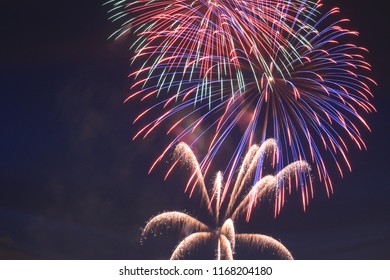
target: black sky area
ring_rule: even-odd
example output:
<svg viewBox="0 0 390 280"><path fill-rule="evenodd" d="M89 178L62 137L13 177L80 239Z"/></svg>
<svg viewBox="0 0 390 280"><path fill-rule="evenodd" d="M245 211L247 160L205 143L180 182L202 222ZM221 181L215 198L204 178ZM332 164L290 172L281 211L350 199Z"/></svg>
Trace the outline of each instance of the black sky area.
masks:
<svg viewBox="0 0 390 280"><path fill-rule="evenodd" d="M0 259L167 259L180 236L168 232L163 236L140 243L140 230L151 216L166 210L185 210L196 216L200 206L183 193L184 177L176 173L164 183L163 178L168 164L164 163L148 176L147 172L152 162L162 149L165 140L159 135L131 141L136 129L131 124L140 104L122 103L129 94L129 43L124 40L115 41L106 39L118 26L107 20L107 7L102 7L103 1L10 1L2 3L0 84L1 100L0 121L1 125L0 152ZM389 141L390 137L389 58L389 25L386 1L324 0L330 6L340 6L342 14L351 20L351 26L360 32L358 43L370 50L367 60L373 65L372 77L379 83L372 90L375 96L373 103L379 111L366 118L373 132L362 130L368 149L364 152L351 147L349 155L353 170L342 178L335 172L333 176L334 194L327 198L322 185L315 186L315 196L304 214L298 194L291 196L278 219L273 219L271 211L256 212L250 224L241 225L243 230L271 235L289 248L296 259L390 259L390 195L389 180L390 164Z"/></svg>

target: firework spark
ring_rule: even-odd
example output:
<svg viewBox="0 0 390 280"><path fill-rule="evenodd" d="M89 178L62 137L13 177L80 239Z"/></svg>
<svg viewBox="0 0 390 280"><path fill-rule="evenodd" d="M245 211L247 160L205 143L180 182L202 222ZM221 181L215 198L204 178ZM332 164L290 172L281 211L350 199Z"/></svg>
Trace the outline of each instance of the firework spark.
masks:
<svg viewBox="0 0 390 280"><path fill-rule="evenodd" d="M190 146L206 143L205 154L199 165L201 172L206 174L217 153L227 149L226 143L234 143L236 147L227 170L235 170L244 151L257 139L276 138L283 148L282 158L277 163L279 170L288 163L302 160L313 163L317 177L324 182L328 195L333 191L328 165L334 163L342 177L344 168L352 170L348 158L348 141L356 144L359 149L366 148L361 132L362 128L370 129L364 118L366 114L376 110L370 102L372 97L371 88L375 83L369 76L371 69L364 57L367 50L355 44L354 40L358 33L347 28L348 20L341 17L338 7L324 12L321 1L254 1L224 1L220 0L206 1L167 0L157 1L141 0L137 1L109 1L113 6L113 20L127 19L115 35L119 36L130 30L138 36L133 45L133 64L136 70L129 75L135 78L130 98L138 98L143 101L159 96L158 102L139 114L135 122L143 119L146 123L134 137L146 137L158 127L164 125L168 134L175 134L172 140L153 164L152 168L165 156L169 149L191 136ZM232 180L232 172L228 172L227 182ZM243 133L237 137L236 131L241 129Z"/></svg>
<svg viewBox="0 0 390 280"><path fill-rule="evenodd" d="M173 166L180 162L190 167L193 175L186 189L192 195L195 190L199 192L201 199L206 205L213 222L213 226L208 226L187 214L175 211L162 213L152 218L146 225L142 233L143 237L151 233L161 232L162 228L174 228L191 233L181 241L171 255L171 259L180 259L198 247L212 241L216 242L216 259L233 259L234 250L237 243L261 250L269 249L282 259L292 259L292 255L282 243L269 236L257 234L237 234L233 223L246 214L246 220L248 221L253 208L265 201L269 201L272 196L276 197L275 210L275 215L278 214L283 204L286 190L290 191L294 180L297 188L300 186L303 199L307 199L311 191L309 187L310 181L304 176L310 173L310 166L305 161L297 161L290 164L274 175L263 175L248 189L248 183L253 174L255 169L262 169L267 157L274 158L278 153L274 139L269 139L259 146L254 145L250 148L243 161L233 188L230 188L230 195L226 193L227 185L223 181L222 172L218 172L215 178L213 187L210 194L204 184L204 177L199 171L199 163L189 146L182 142L175 149L177 159ZM222 196L229 196L228 205L224 207ZM191 182L195 183L190 188ZM239 200L243 195L243 199Z"/></svg>

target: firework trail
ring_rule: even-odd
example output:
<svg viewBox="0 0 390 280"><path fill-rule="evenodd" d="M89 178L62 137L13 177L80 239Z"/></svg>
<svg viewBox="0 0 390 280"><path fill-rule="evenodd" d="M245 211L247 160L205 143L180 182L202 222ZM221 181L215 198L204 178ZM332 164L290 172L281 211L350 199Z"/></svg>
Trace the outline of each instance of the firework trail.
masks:
<svg viewBox="0 0 390 280"><path fill-rule="evenodd" d="M361 132L362 128L370 129L364 118L366 114L376 110L370 102L372 98L371 88L376 83L369 78L370 68L364 57L367 50L354 44L358 32L347 29L348 20L341 17L338 7L324 12L321 1L217 1L150 1L113 1L112 19L119 21L125 19L122 26L115 35L120 36L130 30L138 36L132 47L134 54L132 61L137 70L129 74L136 80L131 88L132 94L128 99L151 100L158 95L159 99L137 117L134 122L147 122L134 137L146 137L158 127L165 126L167 134L174 134L173 139L153 164L152 168L179 142L192 137L189 143L191 147L204 143L205 154L198 167L205 175L217 153L227 149L227 143L236 147L226 171L229 182L245 150L257 139L275 138L283 149L277 165L279 170L288 163L302 160L311 162L320 181L324 182L328 195L333 191L328 164L336 166L342 177L344 168L352 170L348 158L348 142L355 143L360 150L366 148ZM240 137L234 133L241 130Z"/></svg>
<svg viewBox="0 0 390 280"><path fill-rule="evenodd" d="M292 183L293 179L297 188L301 189L302 199L307 199L312 191L310 180L304 176L310 173L310 166L305 161L297 161L290 164L274 175L261 176L254 185L248 184L248 180L257 168L264 169L265 161L268 157L274 158L277 153L275 140L269 139L259 146L254 145L250 148L243 161L235 183L229 195L224 192L229 188L223 181L222 172L217 172L210 194L204 184L204 177L199 171L199 164L190 147L186 143L181 143L177 146L175 151L177 159L173 166L180 162L189 167L193 175L186 189L191 195L195 191L199 192L202 202L206 204L214 225L209 226L187 214L175 211L162 213L152 218L146 225L142 234L144 239L148 234L160 232L165 228L174 228L191 233L177 245L171 256L171 259L180 259L193 250L213 240L216 244L215 259L233 259L236 243L258 249L262 251L266 249L271 250L279 257L283 259L292 259L292 255L283 244L271 237L259 234L237 234L233 223L244 216L248 222L254 207L265 201L269 202L271 197L275 196L275 216L279 213L283 205L286 191L291 192ZM223 205L221 197L225 195L229 197L227 205ZM190 186L193 180L194 185Z"/></svg>

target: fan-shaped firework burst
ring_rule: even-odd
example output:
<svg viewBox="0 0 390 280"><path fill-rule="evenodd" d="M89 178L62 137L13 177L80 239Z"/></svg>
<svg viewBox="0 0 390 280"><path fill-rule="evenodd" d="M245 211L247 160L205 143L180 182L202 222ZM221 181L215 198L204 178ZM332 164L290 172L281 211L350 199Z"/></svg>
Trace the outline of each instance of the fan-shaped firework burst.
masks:
<svg viewBox="0 0 390 280"><path fill-rule="evenodd" d="M175 152L178 160L173 164L173 168L179 161L190 167L193 173L189 184L186 188L191 194L195 191L199 192L202 200L206 205L213 222L213 226L208 226L187 214L175 211L162 213L154 217L148 222L143 231L143 237L150 233L161 232L162 228L170 228L175 227L190 233L178 245L172 254L170 259L180 259L197 247L211 241L216 241L216 259L232 259L236 243L252 247L256 247L262 250L267 248L279 257L285 259L292 259L292 255L283 244L269 236L257 234L237 234L233 224L245 214L248 221L252 210L258 203L269 202L271 197L276 195L275 214L279 212L283 204L285 190L291 191L293 178L296 186L300 186L303 200L307 200L311 191L310 182L305 176L311 171L309 165L303 161L297 161L290 164L274 175L263 175L248 189L249 178L255 173L255 169L260 169L262 174L264 164L267 157L271 157L273 163L277 154L276 142L271 139L266 141L260 146L254 145L250 148L243 161L235 182L229 193L226 193L227 185L223 181L222 172L218 172L215 178L213 189L209 195L203 176L200 172L198 161L190 148L187 144L181 143L177 146ZM223 196L228 196L227 206L223 204Z"/></svg>
<svg viewBox="0 0 390 280"><path fill-rule="evenodd" d="M207 172L215 156L226 142L233 143L236 147L227 170L231 170L226 180L230 181L244 150L252 144L254 139L276 138L283 149L283 155L278 163L279 170L287 163L302 160L311 161L316 168L319 179L325 182L328 193L332 191L332 185L326 162L333 161L342 176L345 166L351 169L347 156L348 150L348 141L354 142L359 149L366 148L359 129L368 126L364 120L364 115L375 110L369 101L372 96L370 88L374 83L368 76L371 67L364 59L365 49L354 44L353 40L357 33L346 28L347 19L341 19L337 7L320 15L322 1L254 1L185 1L133 1L113 1L113 20L130 17L118 32L118 36L131 29L138 36L133 45L134 53L133 62L136 69L131 75L135 78L130 98L150 99L158 95L160 99L136 118L134 122L151 117L136 135L146 137L158 126L167 125L167 133L176 133L173 139L153 165L160 161L170 148L192 135L191 147L202 141L208 146L200 166L203 173ZM233 130L238 127L243 133L238 138Z"/></svg>

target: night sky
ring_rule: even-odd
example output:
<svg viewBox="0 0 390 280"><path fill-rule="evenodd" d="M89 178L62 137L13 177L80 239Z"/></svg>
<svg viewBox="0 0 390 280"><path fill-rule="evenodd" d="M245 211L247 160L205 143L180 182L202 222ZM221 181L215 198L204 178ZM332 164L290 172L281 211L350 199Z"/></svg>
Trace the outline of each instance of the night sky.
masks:
<svg viewBox="0 0 390 280"><path fill-rule="evenodd" d="M165 161L152 174L147 174L149 167L164 145L163 135L155 135L149 138L132 141L135 130L131 123L139 109L139 104L122 102L130 93L128 41L106 39L118 27L107 20L107 7L101 7L102 1L22 1L2 2L0 89L1 94L0 183L0 259L167 259L180 236L168 232L163 236L140 243L140 230L149 218L165 210L185 210L195 216L199 214L199 205L182 193L186 177L177 172L164 183L163 178L168 165ZM335 3L341 7L344 16L351 19L353 27L360 32L359 44L371 50L367 58L373 67L372 75L379 85L373 88L377 113L370 114L366 119L372 129L371 133L362 129L368 148L365 152L352 147L349 154L353 170L342 178L336 173L332 174L335 192L330 198L326 197L323 185L316 180L315 196L304 214L298 194L291 196L278 219L272 218L272 209L256 212L250 224L241 224L241 229L270 235L279 240L290 250L296 259L390 259L390 191L389 180L390 164L389 141L390 137L389 58L389 23L384 1L323 0L326 3Z"/></svg>

